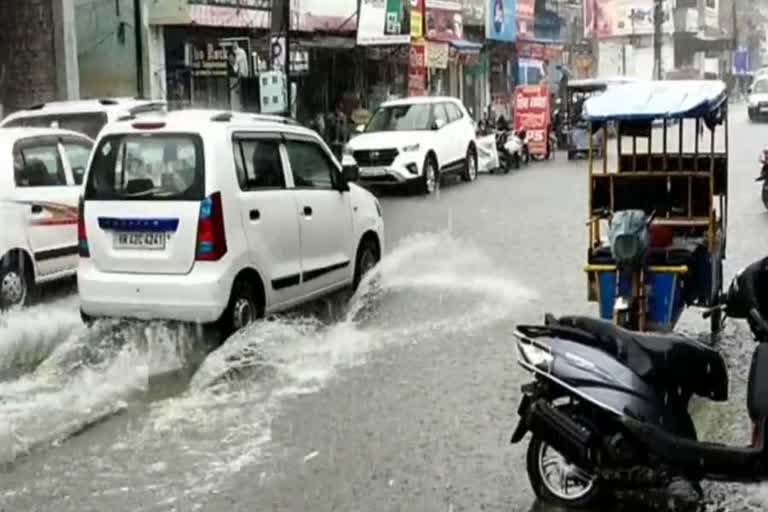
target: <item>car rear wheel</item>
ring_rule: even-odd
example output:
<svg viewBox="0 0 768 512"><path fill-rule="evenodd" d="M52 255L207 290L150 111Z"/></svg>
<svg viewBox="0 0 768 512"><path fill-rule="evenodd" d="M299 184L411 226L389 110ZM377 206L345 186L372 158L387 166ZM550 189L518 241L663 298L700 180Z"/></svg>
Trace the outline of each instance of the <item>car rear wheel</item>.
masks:
<svg viewBox="0 0 768 512"><path fill-rule="evenodd" d="M263 301L251 283L245 279L241 278L234 283L229 304L222 317L219 323L225 337L233 334L264 316Z"/></svg>
<svg viewBox="0 0 768 512"><path fill-rule="evenodd" d="M0 311L17 309L29 304L31 297L34 284L30 272L26 271L18 262L5 260L0 265Z"/></svg>

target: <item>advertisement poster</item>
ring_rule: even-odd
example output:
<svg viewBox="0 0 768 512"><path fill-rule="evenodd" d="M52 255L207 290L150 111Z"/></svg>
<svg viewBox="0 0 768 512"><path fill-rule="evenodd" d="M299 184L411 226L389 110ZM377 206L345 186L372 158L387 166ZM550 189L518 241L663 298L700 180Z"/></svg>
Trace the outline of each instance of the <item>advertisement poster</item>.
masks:
<svg viewBox="0 0 768 512"><path fill-rule="evenodd" d="M410 0L386 0L385 21L385 27L384 34L390 36L394 36L410 34L411 30L410 25L411 21L410 8Z"/></svg>
<svg viewBox="0 0 768 512"><path fill-rule="evenodd" d="M521 39L534 39L535 37L534 23L535 19L535 0L517 0L517 26L518 28L517 37Z"/></svg>
<svg viewBox="0 0 768 512"><path fill-rule="evenodd" d="M584 16L585 38L596 36L602 38L631 35L643 35L654 34L654 0L584 0ZM662 27L664 34L673 32L672 2L664 2L664 21Z"/></svg>
<svg viewBox="0 0 768 512"><path fill-rule="evenodd" d="M488 0L461 0L463 21L465 26L474 26L483 27L485 24L485 5Z"/></svg>
<svg viewBox="0 0 768 512"><path fill-rule="evenodd" d="M426 49L426 67L434 69L446 69L448 65L449 47L447 43L433 42L427 42Z"/></svg>
<svg viewBox="0 0 768 512"><path fill-rule="evenodd" d="M517 37L517 0L488 0L486 12L486 38L492 40L514 42Z"/></svg>
<svg viewBox="0 0 768 512"><path fill-rule="evenodd" d="M357 44L361 46L386 45L395 45L408 44L410 40L410 20L406 23L399 22L399 33L394 31L398 24L397 19L403 20L392 15L394 11L387 11L392 0L360 0L360 6L357 36ZM410 6L410 2L398 0L395 2L401 5L401 13L403 4ZM390 28L390 33L385 32Z"/></svg>
<svg viewBox="0 0 768 512"><path fill-rule="evenodd" d="M548 86L520 86L515 89L515 130L526 130L528 136L531 155L545 156L547 152L548 139L550 128L550 94Z"/></svg>
<svg viewBox="0 0 768 512"><path fill-rule="evenodd" d="M426 81L427 77L426 64L426 47L423 41L414 41L410 47L408 86L408 97L426 95Z"/></svg>
<svg viewBox="0 0 768 512"><path fill-rule="evenodd" d="M423 22L424 0L409 0L411 7L411 38L415 40L423 38Z"/></svg>
<svg viewBox="0 0 768 512"><path fill-rule="evenodd" d="M449 42L455 40L463 39L463 20L461 4L457 1L451 0L426 0L425 4L426 16L426 37L431 40L436 41Z"/></svg>

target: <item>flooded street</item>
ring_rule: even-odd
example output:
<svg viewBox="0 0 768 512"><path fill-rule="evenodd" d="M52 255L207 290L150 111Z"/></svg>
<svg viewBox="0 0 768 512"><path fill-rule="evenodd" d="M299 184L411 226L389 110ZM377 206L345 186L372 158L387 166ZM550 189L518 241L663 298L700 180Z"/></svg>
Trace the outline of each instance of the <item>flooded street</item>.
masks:
<svg viewBox="0 0 768 512"><path fill-rule="evenodd" d="M524 464L525 444L509 445L522 384L529 376L516 365L512 336L514 324L540 322L545 314L596 314L596 306L586 301L587 173L585 162L567 162L562 154L554 161L534 163L508 175L482 175L472 186L449 182L432 198L387 194L381 198L387 230L387 252L377 271L348 302L344 296L252 326L209 355L205 335L192 327L107 321L87 328L81 323L76 295L56 296L35 307L0 317L0 511L178 510L287 511L317 510L488 511L550 511L534 502ZM768 125L750 124L744 107L734 107L731 116L730 203L726 281L742 266L768 254L768 214L760 200L758 153L768 144ZM720 344L731 370L731 399L727 404L695 403L699 437L735 444L748 444L749 428L744 398L745 379L753 346L746 324L731 321ZM763 510L768 508L768 486L705 485L709 510ZM697 309L686 311L678 330L699 337L709 330Z"/></svg>

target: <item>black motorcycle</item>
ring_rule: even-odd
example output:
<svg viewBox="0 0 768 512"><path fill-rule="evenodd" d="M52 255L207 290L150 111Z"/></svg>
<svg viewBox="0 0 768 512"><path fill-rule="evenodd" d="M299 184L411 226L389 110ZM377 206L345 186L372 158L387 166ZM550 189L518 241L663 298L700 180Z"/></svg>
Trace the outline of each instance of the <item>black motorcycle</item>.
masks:
<svg viewBox="0 0 768 512"><path fill-rule="evenodd" d="M714 401L728 400L728 373L723 358L716 349L675 334L647 334L622 329L609 322L583 317L546 318L544 326L519 326L516 330L518 363L534 375L534 381L523 386L523 396L518 412L521 419L512 437L512 443L519 443L528 431L532 433L527 452L527 471L534 491L541 500L572 508L593 507L610 492L643 489L646 494L660 496L662 505L671 501L687 507L701 498L700 479L742 482L768 481L768 449L766 429L768 425L768 343L768 324L765 320L768 301L757 292L768 289L768 257L738 273L720 304L705 314L705 318L717 308L731 317L747 319L758 343L752 358L746 405L753 424L753 444L747 447L733 447L698 440L696 430L687 408L693 394Z"/></svg>
<svg viewBox="0 0 768 512"><path fill-rule="evenodd" d="M768 209L768 150L764 150L761 154L759 160L762 166L760 175L755 181L762 181L762 192L761 194L763 203L766 209Z"/></svg>

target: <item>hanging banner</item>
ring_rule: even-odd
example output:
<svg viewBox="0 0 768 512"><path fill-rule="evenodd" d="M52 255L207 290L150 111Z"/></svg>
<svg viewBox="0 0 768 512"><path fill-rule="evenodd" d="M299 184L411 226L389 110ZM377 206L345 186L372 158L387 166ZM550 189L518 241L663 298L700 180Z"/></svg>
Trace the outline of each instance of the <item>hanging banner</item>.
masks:
<svg viewBox="0 0 768 512"><path fill-rule="evenodd" d="M517 37L523 39L535 39L535 34L534 26L535 20L535 0L517 0Z"/></svg>
<svg viewBox="0 0 768 512"><path fill-rule="evenodd" d="M486 39L510 42L514 42L517 37L517 0L488 0L486 12Z"/></svg>
<svg viewBox="0 0 768 512"><path fill-rule="evenodd" d="M386 11L391 0L360 0L359 17L357 35L357 44L361 46L384 45L393 45L408 44L410 40L410 18L406 23L402 22L403 18L402 13L399 18L391 16L395 11ZM402 5L410 6L410 2L406 1Z"/></svg>
<svg viewBox="0 0 768 512"><path fill-rule="evenodd" d="M415 40L423 38L423 24L424 0L410 0L411 10L411 21L410 25L411 31L411 38Z"/></svg>
<svg viewBox="0 0 768 512"><path fill-rule="evenodd" d="M532 155L546 156L548 149L548 145L550 118L550 94L548 86L518 86L515 91L514 111L515 125L515 130L526 130L529 142L529 150Z"/></svg>
<svg viewBox="0 0 768 512"><path fill-rule="evenodd" d="M437 69L446 69L448 66L449 47L447 43L433 42L427 42L426 49L426 67Z"/></svg>
<svg viewBox="0 0 768 512"><path fill-rule="evenodd" d="M426 37L431 40L436 41L447 42L455 40L463 39L463 21L461 4L457 1L451 0L425 0L426 20Z"/></svg>
<svg viewBox="0 0 768 512"><path fill-rule="evenodd" d="M584 26L586 38L594 37L603 38L632 35L648 35L654 33L654 0L584 0ZM662 33L672 33L674 26L672 12L674 2L663 2L663 16Z"/></svg>
<svg viewBox="0 0 768 512"><path fill-rule="evenodd" d="M408 97L426 95L426 78L427 74L426 69L426 47L423 41L414 41L410 48L409 70L408 83Z"/></svg>

